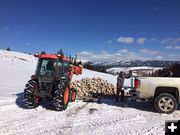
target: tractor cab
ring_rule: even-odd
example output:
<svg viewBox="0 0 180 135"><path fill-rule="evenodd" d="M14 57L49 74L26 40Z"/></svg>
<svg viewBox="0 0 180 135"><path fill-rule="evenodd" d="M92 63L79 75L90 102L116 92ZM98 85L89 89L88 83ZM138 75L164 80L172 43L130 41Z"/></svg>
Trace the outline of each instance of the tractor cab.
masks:
<svg viewBox="0 0 180 135"><path fill-rule="evenodd" d="M51 54L53 55L45 54L41 54L43 55L38 55L38 62L35 75L39 80L39 82L46 82L53 83L54 80L59 79L69 79L70 67L70 63L69 61L62 58L57 55Z"/></svg>
<svg viewBox="0 0 180 135"><path fill-rule="evenodd" d="M60 59L54 59L40 58L38 61L36 72L37 77L42 79L40 80L43 82L51 82L56 79L59 79L68 78L70 70L70 66L69 62L64 61Z"/></svg>

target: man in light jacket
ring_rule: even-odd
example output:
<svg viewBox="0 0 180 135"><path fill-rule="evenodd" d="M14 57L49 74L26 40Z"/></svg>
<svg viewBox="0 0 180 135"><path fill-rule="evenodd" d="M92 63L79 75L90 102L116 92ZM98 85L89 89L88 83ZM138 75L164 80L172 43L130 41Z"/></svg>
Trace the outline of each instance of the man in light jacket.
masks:
<svg viewBox="0 0 180 135"><path fill-rule="evenodd" d="M125 100L124 99L124 90L122 90L123 85L124 83L125 77L125 73L121 71L118 76L117 81L117 85L116 86L117 90L116 97L116 102L120 101L119 100L119 94L121 91L121 101Z"/></svg>

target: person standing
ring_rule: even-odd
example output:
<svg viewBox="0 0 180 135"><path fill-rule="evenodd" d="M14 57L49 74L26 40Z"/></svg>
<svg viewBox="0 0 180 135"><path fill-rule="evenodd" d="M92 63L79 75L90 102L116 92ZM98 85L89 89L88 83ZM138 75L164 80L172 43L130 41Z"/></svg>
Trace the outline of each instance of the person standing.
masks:
<svg viewBox="0 0 180 135"><path fill-rule="evenodd" d="M125 77L125 73L121 71L118 76L117 81L116 90L117 88L116 98L116 102L120 101L119 100L119 94L121 91L121 101L125 100L124 99L124 90L122 90L123 85L124 83Z"/></svg>

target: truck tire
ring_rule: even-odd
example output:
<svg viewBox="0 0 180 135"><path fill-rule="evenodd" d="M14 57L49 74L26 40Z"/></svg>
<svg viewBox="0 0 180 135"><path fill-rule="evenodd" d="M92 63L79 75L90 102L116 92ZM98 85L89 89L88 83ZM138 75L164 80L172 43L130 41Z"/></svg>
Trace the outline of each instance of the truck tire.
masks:
<svg viewBox="0 0 180 135"><path fill-rule="evenodd" d="M54 93L53 101L54 109L58 111L62 111L66 109L68 105L69 101L69 96L70 92L69 94L69 89L67 85L66 86L65 82L61 81L63 82L60 82L56 85Z"/></svg>
<svg viewBox="0 0 180 135"><path fill-rule="evenodd" d="M176 98L172 95L167 93L162 93L160 94L156 97L154 101L154 105L156 109L159 113L164 113L169 114L174 112L177 108L177 102Z"/></svg>
<svg viewBox="0 0 180 135"><path fill-rule="evenodd" d="M77 94L77 90L73 88L71 90L70 101L73 102L76 100Z"/></svg>
<svg viewBox="0 0 180 135"><path fill-rule="evenodd" d="M24 90L24 107L28 109L36 108L41 102L41 97L37 96L34 94L36 89L38 89L38 83L34 80L29 80L27 84L26 83L26 88Z"/></svg>

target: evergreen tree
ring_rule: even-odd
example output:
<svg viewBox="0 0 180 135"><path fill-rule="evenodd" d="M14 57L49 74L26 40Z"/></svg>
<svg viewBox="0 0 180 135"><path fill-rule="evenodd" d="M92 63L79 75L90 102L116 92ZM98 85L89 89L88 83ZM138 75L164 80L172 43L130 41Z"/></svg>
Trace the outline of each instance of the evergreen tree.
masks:
<svg viewBox="0 0 180 135"><path fill-rule="evenodd" d="M57 54L59 54L64 57L64 54L62 49L60 49Z"/></svg>
<svg viewBox="0 0 180 135"><path fill-rule="evenodd" d="M46 54L46 52L44 51L42 51L41 54Z"/></svg>
<svg viewBox="0 0 180 135"><path fill-rule="evenodd" d="M11 51L10 47L9 47L5 50L10 51Z"/></svg>
<svg viewBox="0 0 180 135"><path fill-rule="evenodd" d="M70 63L72 63L72 58L70 54L69 57Z"/></svg>

